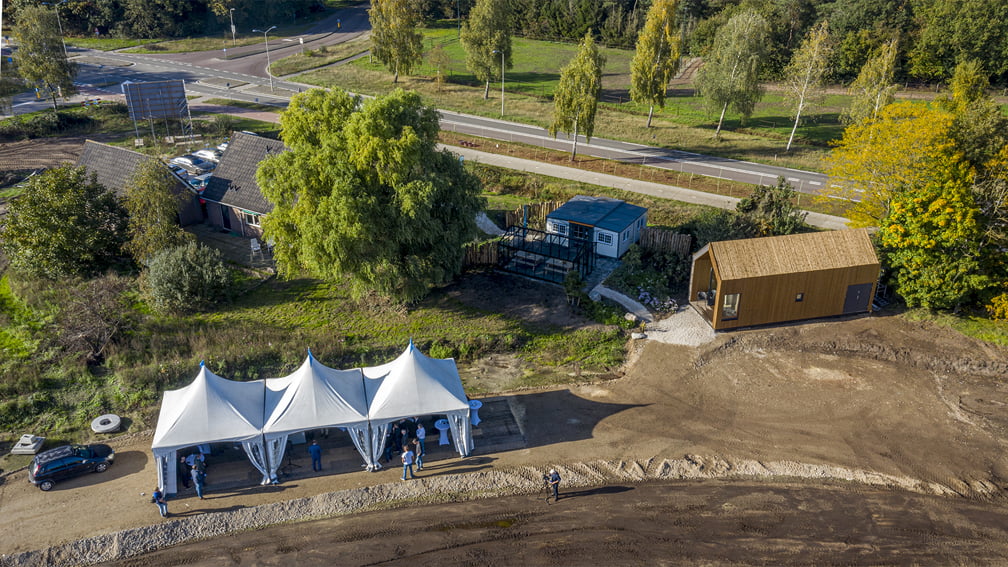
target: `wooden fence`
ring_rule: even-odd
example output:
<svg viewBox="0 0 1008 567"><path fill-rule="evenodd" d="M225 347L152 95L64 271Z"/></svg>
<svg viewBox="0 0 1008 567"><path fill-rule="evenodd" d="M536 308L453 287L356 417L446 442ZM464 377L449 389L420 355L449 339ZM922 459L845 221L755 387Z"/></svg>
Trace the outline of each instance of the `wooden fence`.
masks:
<svg viewBox="0 0 1008 567"><path fill-rule="evenodd" d="M561 206L564 202L555 201L551 202L534 203L528 205L528 228L533 228L539 230L545 230L546 220L547 215L551 213ZM522 226L524 218L524 214L523 207L519 207L512 211L505 214L505 229L514 226Z"/></svg>
<svg viewBox="0 0 1008 567"><path fill-rule="evenodd" d="M639 244L642 248L651 251L658 251L671 252L683 256L689 255L693 238L690 235L677 233L665 229L655 228L644 228L641 233Z"/></svg>
<svg viewBox="0 0 1008 567"><path fill-rule="evenodd" d="M476 266L493 266L497 265L498 259L498 240L494 240L469 244L465 247L462 262L462 268L465 269Z"/></svg>

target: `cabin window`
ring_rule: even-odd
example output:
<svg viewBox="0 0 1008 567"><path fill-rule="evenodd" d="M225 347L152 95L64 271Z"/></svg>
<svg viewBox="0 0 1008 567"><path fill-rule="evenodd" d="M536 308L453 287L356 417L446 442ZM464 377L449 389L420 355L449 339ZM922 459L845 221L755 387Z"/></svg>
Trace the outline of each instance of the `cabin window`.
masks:
<svg viewBox="0 0 1008 567"><path fill-rule="evenodd" d="M582 225L576 224L571 225L571 236L578 239L589 240L590 238L590 227Z"/></svg>
<svg viewBox="0 0 1008 567"><path fill-rule="evenodd" d="M795 298L795 302L802 302L804 298L804 293L797 293Z"/></svg>
<svg viewBox="0 0 1008 567"><path fill-rule="evenodd" d="M566 224L557 223L553 225L553 228L557 234L566 235L568 231L568 228Z"/></svg>
<svg viewBox="0 0 1008 567"><path fill-rule="evenodd" d="M722 311L722 320L737 319L738 317L738 309L740 294L728 294L724 295L724 299Z"/></svg>
<svg viewBox="0 0 1008 567"><path fill-rule="evenodd" d="M258 215L243 212L242 215L244 223L249 226L258 227L260 226L260 216Z"/></svg>
<svg viewBox="0 0 1008 567"><path fill-rule="evenodd" d="M600 232L598 235L598 242L611 245L613 241L612 234L608 233Z"/></svg>

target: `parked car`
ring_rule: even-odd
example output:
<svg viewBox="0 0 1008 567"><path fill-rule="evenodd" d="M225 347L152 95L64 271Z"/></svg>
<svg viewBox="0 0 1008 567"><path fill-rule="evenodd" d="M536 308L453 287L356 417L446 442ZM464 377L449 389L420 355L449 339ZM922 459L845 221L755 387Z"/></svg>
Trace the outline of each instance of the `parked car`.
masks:
<svg viewBox="0 0 1008 567"><path fill-rule="evenodd" d="M209 181L213 174L211 173L205 173L205 174L194 176L188 179L190 185L198 191L203 191L206 187Z"/></svg>
<svg viewBox="0 0 1008 567"><path fill-rule="evenodd" d="M90 472L96 472L100 473L106 471L114 459L115 454L112 448L102 443L92 445L68 445L42 452L35 456L29 468L29 481L44 491L48 491L55 485L56 481L74 477Z"/></svg>
<svg viewBox="0 0 1008 567"><path fill-rule="evenodd" d="M177 157L170 159L170 164L178 165L182 167L191 174L197 175L209 172L215 168L215 164L190 154Z"/></svg>
<svg viewBox="0 0 1008 567"><path fill-rule="evenodd" d="M169 164L169 170L177 176L183 179L188 179L190 173L186 169L179 165L173 164Z"/></svg>
<svg viewBox="0 0 1008 567"><path fill-rule="evenodd" d="M192 155L211 162L214 163L218 163L221 156L223 152L215 149L207 148L195 151Z"/></svg>
<svg viewBox="0 0 1008 567"><path fill-rule="evenodd" d="M223 153L228 147L229 145L229 141L224 141L216 147L216 149Z"/></svg>

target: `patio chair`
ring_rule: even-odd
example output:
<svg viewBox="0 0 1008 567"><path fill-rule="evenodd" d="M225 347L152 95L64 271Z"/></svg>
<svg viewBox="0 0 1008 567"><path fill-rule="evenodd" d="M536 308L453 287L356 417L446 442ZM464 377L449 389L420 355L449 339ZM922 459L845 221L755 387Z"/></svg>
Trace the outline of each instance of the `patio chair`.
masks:
<svg viewBox="0 0 1008 567"><path fill-rule="evenodd" d="M255 254L259 254L261 259L264 259L262 249L260 242L255 237L250 240L251 251L250 256L250 261L254 260Z"/></svg>

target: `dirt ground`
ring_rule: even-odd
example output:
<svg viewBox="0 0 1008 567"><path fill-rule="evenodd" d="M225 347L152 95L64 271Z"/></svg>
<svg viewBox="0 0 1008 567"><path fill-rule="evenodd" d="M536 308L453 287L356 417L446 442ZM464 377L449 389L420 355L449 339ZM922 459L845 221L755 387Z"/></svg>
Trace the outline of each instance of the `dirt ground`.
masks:
<svg viewBox="0 0 1008 567"><path fill-rule="evenodd" d="M184 545L108 565L124 567L155 565L221 566L238 565L281 566L293 565L428 565L449 566L548 565L913 565L995 565L1007 562L1005 538L1008 512L1001 506L825 483L818 486L712 481L608 486L565 493L556 504L528 496L368 513L240 533L223 541Z"/></svg>
<svg viewBox="0 0 1008 567"><path fill-rule="evenodd" d="M149 564L289 564L289 560L346 564L398 562L514 564L643 563L649 564L914 563L1008 564L1004 507L1008 468L1004 452L1008 431L1008 352L936 326L885 315L841 320L829 320L724 334L699 348L635 340L622 378L555 389L508 394L527 441L525 449L479 456L490 468L567 465L606 459L646 467L665 458L705 463L706 472L724 478L580 489L551 508L528 496L365 514L250 532L224 540L192 544L142 559ZM146 498L154 482L149 433L135 433L116 442L117 462L106 474L67 481L46 494L29 485L21 471L0 484L0 555L161 521ZM194 515L397 481L398 470L310 477L272 491L250 487L203 501L184 499L172 504ZM563 292L530 284L546 312L567 309L553 301ZM473 471L466 461L454 459L440 467L437 474ZM485 371L514 372L503 357ZM459 289L459 296L485 302L485 295ZM498 308L520 313L520 306L498 300ZM529 317L551 318L530 308Z"/></svg>

